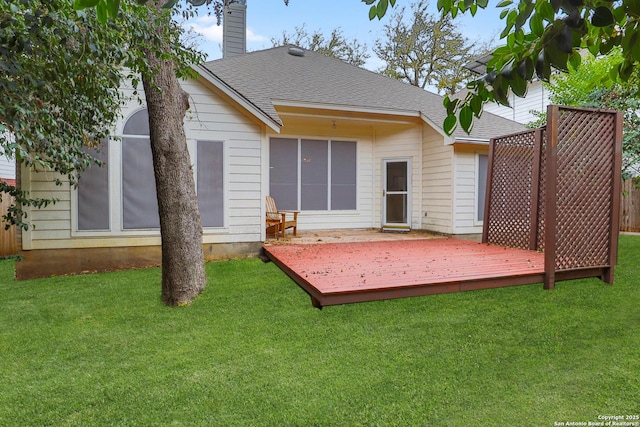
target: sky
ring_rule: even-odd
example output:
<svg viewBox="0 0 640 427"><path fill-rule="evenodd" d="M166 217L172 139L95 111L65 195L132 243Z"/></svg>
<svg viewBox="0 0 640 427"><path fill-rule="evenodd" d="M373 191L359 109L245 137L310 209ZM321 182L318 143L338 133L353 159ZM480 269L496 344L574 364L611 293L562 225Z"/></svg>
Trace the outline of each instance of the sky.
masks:
<svg viewBox="0 0 640 427"><path fill-rule="evenodd" d="M383 20L369 20L368 15L369 7L360 0L291 0L286 7L283 0L247 0L247 50L252 51L271 48L271 38L282 39L283 30L292 35L296 27L304 25L309 34L319 30L328 36L334 28L340 28L347 40L357 39L361 43L365 43L369 49L371 57L364 67L374 71L382 65L371 49L376 39L383 37L383 27L389 20L391 13L405 5L409 11L412 0L397 0L395 8L389 10ZM469 14L456 18L461 31L470 40L485 41L494 37L497 44L499 34L504 27L499 18L500 9L496 9L497 0L490 0L487 9L481 10L473 18ZM203 36L198 39L198 47L208 55L208 61L222 57L222 27L217 25L215 16L200 16L186 22L184 26L190 26ZM430 12L437 16L436 0L430 3Z"/></svg>

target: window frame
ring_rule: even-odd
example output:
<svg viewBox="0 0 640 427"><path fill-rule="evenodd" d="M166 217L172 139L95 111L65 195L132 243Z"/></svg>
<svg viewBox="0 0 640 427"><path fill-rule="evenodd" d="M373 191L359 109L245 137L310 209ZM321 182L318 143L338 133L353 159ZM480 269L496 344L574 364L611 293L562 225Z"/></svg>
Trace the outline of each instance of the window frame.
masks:
<svg viewBox="0 0 640 427"><path fill-rule="evenodd" d="M72 238L83 238L100 237L105 238L140 237L145 239L142 244L155 244L160 241L160 228L148 229L124 229L123 225L122 156L122 140L124 128L131 117L141 110L146 109L145 105L137 106L125 112L114 126L112 136L108 137L109 150L107 163L108 167L109 203L109 222L110 226L108 230L78 230L78 193L77 189L70 188L70 219L71 227L70 234ZM184 127L187 139L187 145L192 161L195 181L197 184L197 140L210 141L217 141L223 143L223 192L225 203L223 214L223 227L203 227L203 237L205 241L208 235L224 234L229 232L229 193L228 152L227 141L219 138L197 137L190 135L190 128Z"/></svg>
<svg viewBox="0 0 640 427"><path fill-rule="evenodd" d="M480 207L480 192L482 186L480 180L481 179L480 172L480 159L483 155L486 159L486 163L487 175L489 171L488 170L489 154L484 152L477 151L475 154L474 181L475 190L474 207L474 213L473 222L475 226L484 226L484 204ZM485 192L484 198L485 204L488 190L486 183L487 176L485 175L483 184ZM482 220L479 219L481 212L483 216Z"/></svg>
<svg viewBox="0 0 640 427"><path fill-rule="evenodd" d="M296 193L297 205L294 210L318 214L329 214L352 213L358 211L359 201L359 167L358 162L359 142L355 139L336 137L338 138L317 137L305 135L306 136L298 136L278 135L278 136L268 136L269 158L268 165L269 171L272 166L272 152L271 148L272 140L276 139L293 140L297 140L297 174ZM326 184L327 190L327 209L322 210L314 209L309 210L302 208L302 145L303 141L321 141L327 143L327 180ZM346 142L355 144L354 163L354 191L355 207L350 209L333 209L332 202L332 142ZM271 193L271 171L268 177L268 192Z"/></svg>

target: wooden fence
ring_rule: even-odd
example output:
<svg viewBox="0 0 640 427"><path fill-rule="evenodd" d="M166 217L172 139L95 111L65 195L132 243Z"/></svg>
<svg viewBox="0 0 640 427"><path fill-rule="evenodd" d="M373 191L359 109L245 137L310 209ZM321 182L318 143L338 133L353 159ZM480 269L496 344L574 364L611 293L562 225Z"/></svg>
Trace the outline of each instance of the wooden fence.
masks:
<svg viewBox="0 0 640 427"><path fill-rule="evenodd" d="M637 187L640 183L637 177L636 179L628 179L623 181L622 190L621 206L620 225L620 231L631 232L640 232L640 188Z"/></svg>
<svg viewBox="0 0 640 427"><path fill-rule="evenodd" d="M543 250L545 254L545 289L553 289L556 280L599 277L606 283L612 284L617 254L621 191L622 115L618 112L565 107L550 105L547 110L547 127L492 139L490 147L483 242L532 250Z"/></svg>
<svg viewBox="0 0 640 427"><path fill-rule="evenodd" d="M17 242L16 229L15 225L5 231L4 222L0 220L0 257L18 254L19 250ZM13 200L5 195L0 202L0 219L6 212Z"/></svg>

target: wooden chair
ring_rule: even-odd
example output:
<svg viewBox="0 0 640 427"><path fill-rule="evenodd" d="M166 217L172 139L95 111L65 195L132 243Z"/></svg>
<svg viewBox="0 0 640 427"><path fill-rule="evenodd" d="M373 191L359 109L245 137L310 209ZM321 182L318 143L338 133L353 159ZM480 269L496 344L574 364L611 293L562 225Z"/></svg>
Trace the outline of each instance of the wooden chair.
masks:
<svg viewBox="0 0 640 427"><path fill-rule="evenodd" d="M271 196L266 196L266 230L267 234L275 234L277 240L281 230L284 238L286 228L293 228L293 235L297 236L297 221L298 211L278 211L275 201ZM287 219L287 214L293 214L293 219Z"/></svg>

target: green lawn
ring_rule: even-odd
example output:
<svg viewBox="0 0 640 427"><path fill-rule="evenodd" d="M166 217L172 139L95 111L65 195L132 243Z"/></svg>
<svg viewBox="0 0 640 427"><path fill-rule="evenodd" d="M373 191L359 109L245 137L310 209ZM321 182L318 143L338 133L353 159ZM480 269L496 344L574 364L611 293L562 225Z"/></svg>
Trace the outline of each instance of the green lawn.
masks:
<svg viewBox="0 0 640 427"><path fill-rule="evenodd" d="M208 264L209 284L205 293L188 308L166 308L159 301L159 269L154 269L13 282L13 261L0 261L0 426L89 426L102 425L141 426L279 426L388 425L413 426L550 426L562 422L597 421L599 415L629 415L640 414L640 237L622 236L615 286L608 286L595 279L559 282L553 292L536 285L328 307L321 311L311 307L309 297L274 265L252 259Z"/></svg>

